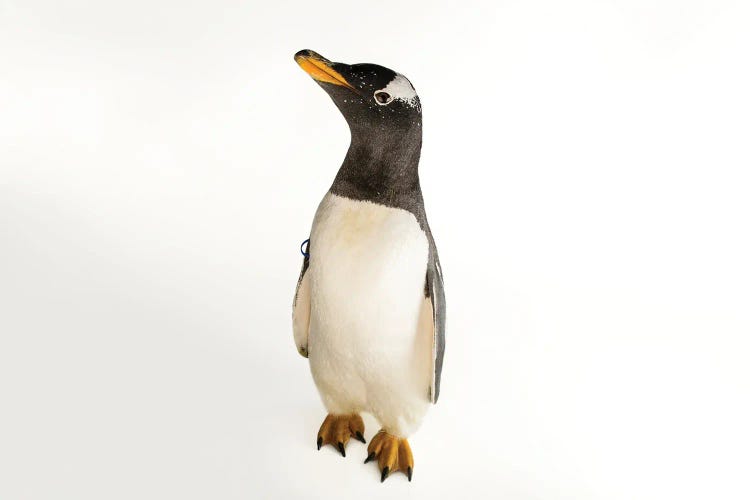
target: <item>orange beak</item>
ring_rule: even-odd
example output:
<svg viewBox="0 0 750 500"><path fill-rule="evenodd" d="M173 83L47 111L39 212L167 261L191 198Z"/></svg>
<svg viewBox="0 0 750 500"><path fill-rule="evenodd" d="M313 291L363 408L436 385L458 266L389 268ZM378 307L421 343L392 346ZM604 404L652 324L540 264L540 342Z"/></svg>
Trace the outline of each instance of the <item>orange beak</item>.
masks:
<svg viewBox="0 0 750 500"><path fill-rule="evenodd" d="M331 67L331 62L313 51L309 50L303 50L294 55L295 60L303 70L309 74L315 81L323 82L346 87L352 90L356 90L343 76Z"/></svg>

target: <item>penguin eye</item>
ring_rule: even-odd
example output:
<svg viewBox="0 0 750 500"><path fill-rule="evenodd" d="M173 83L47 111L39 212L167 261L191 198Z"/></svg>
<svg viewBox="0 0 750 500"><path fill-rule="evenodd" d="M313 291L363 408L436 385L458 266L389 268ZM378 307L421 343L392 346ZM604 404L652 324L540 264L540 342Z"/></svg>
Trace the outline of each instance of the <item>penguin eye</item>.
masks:
<svg viewBox="0 0 750 500"><path fill-rule="evenodd" d="M378 91L373 94L377 103L381 105L385 105L389 103L393 100L392 96L386 92L382 91Z"/></svg>

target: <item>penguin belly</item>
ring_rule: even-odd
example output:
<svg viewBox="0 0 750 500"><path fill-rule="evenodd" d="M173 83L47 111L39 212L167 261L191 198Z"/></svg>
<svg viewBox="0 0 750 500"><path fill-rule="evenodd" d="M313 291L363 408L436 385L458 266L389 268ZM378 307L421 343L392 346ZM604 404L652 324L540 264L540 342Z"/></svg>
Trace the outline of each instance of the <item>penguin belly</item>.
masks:
<svg viewBox="0 0 750 500"><path fill-rule="evenodd" d="M328 193L320 204L313 223L310 252L311 305L309 339L309 361L315 383L329 412L339 414L369 412L378 419L386 431L404 437L416 430L429 405L432 334L425 329L424 289L429 247L428 238L411 212L366 201L355 200Z"/></svg>

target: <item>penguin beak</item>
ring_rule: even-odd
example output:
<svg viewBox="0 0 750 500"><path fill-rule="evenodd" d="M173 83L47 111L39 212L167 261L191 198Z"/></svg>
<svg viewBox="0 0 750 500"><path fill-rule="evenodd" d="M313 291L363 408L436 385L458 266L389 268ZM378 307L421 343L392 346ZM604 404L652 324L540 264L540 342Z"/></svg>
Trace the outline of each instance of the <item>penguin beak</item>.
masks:
<svg viewBox="0 0 750 500"><path fill-rule="evenodd" d="M332 62L313 51L305 49L300 51L295 54L294 58L301 68L310 75L313 79L317 81L346 87L356 92L356 90L340 73L333 69Z"/></svg>

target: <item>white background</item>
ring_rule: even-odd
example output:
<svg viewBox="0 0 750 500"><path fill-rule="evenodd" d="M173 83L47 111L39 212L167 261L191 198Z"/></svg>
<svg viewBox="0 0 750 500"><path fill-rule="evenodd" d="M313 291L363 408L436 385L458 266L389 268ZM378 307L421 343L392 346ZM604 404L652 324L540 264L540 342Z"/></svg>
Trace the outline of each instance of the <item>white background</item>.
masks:
<svg viewBox="0 0 750 500"><path fill-rule="evenodd" d="M525 499L747 499L749 461L750 209L750 7L745 0L418 2L0 1L0 499L482 498ZM293 62L292 55L306 47L343 62L377 62L408 75L422 98L425 128L421 175L430 220L441 253L448 301L448 341L441 398L411 442L417 464L412 484L398 473L381 485L375 465L363 465L365 446L352 441L345 460L331 448L315 451L315 435L325 413L291 333L291 301L301 261L298 248L348 146L348 129L327 95ZM378 427L366 419L368 440Z"/></svg>

